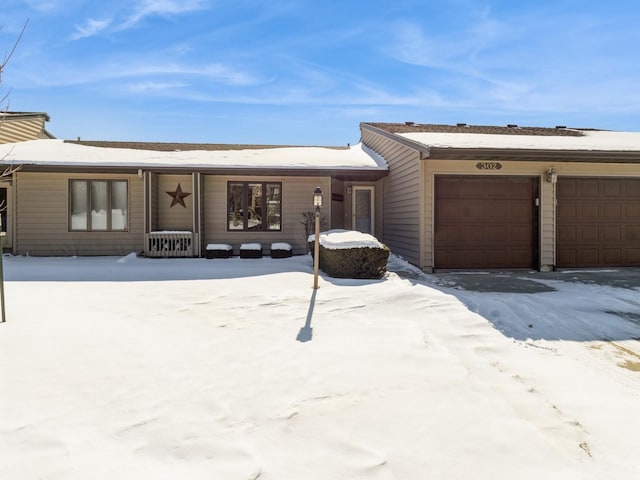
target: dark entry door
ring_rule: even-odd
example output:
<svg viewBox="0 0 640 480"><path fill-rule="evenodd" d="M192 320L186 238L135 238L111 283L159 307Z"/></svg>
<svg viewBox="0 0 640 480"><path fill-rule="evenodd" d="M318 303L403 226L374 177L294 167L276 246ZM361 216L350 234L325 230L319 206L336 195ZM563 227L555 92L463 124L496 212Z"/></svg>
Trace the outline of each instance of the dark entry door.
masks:
<svg viewBox="0 0 640 480"><path fill-rule="evenodd" d="M531 268L537 267L537 231L538 217L536 203L538 192L538 179L534 177L504 176L435 176L435 203L434 264L437 269L476 269L480 268L495 269Z"/></svg>

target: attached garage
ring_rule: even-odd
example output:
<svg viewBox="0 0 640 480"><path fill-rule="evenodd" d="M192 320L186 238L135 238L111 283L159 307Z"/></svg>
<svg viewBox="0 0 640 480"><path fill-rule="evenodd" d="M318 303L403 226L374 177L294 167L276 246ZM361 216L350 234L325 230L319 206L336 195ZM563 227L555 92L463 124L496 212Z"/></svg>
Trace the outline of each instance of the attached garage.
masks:
<svg viewBox="0 0 640 480"><path fill-rule="evenodd" d="M640 132L623 132L557 127L488 126L464 124L446 125L407 123L361 123L362 143L383 157L390 169L383 181L382 212L383 234L382 241L394 252L427 272L450 269L536 269L546 272L559 268L640 267Z"/></svg>
<svg viewBox="0 0 640 480"><path fill-rule="evenodd" d="M435 217L434 240L434 256L435 268L442 269L478 268L497 269L536 268L538 228L536 201L538 197L538 178L522 176L446 175L435 175L434 192Z"/></svg>
<svg viewBox="0 0 640 480"><path fill-rule="evenodd" d="M557 267L603 267L640 266L640 178L573 178L559 177L557 186Z"/></svg>

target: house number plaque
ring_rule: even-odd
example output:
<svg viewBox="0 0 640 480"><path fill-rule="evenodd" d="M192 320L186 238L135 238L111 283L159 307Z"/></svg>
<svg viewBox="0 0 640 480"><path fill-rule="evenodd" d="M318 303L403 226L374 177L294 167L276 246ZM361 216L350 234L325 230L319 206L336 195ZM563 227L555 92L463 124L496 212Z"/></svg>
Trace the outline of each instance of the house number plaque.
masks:
<svg viewBox="0 0 640 480"><path fill-rule="evenodd" d="M480 170L500 170L502 167L501 163L497 162L479 162L476 164L476 168Z"/></svg>

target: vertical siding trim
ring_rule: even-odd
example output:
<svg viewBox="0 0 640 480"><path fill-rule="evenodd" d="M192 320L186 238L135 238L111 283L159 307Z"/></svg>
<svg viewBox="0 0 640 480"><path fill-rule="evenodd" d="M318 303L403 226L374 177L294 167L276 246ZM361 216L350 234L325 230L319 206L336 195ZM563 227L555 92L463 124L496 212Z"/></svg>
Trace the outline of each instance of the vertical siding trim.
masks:
<svg viewBox="0 0 640 480"><path fill-rule="evenodd" d="M200 190L201 174L194 172L192 175L192 194L193 198L192 221L192 228L194 236L193 245L193 255L197 257L201 257L201 245L200 238L201 228L200 219L201 201Z"/></svg>

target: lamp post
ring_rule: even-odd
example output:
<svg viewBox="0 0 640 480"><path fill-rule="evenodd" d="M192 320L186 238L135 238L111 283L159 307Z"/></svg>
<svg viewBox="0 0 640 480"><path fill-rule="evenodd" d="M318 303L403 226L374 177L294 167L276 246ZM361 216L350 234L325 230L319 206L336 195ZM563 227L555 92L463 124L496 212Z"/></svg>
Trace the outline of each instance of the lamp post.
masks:
<svg viewBox="0 0 640 480"><path fill-rule="evenodd" d="M315 224L314 247L314 290L318 288L319 254L319 244L320 222L320 209L322 206L323 201L323 197L322 192L319 186L315 188L313 195L313 202L315 209Z"/></svg>

